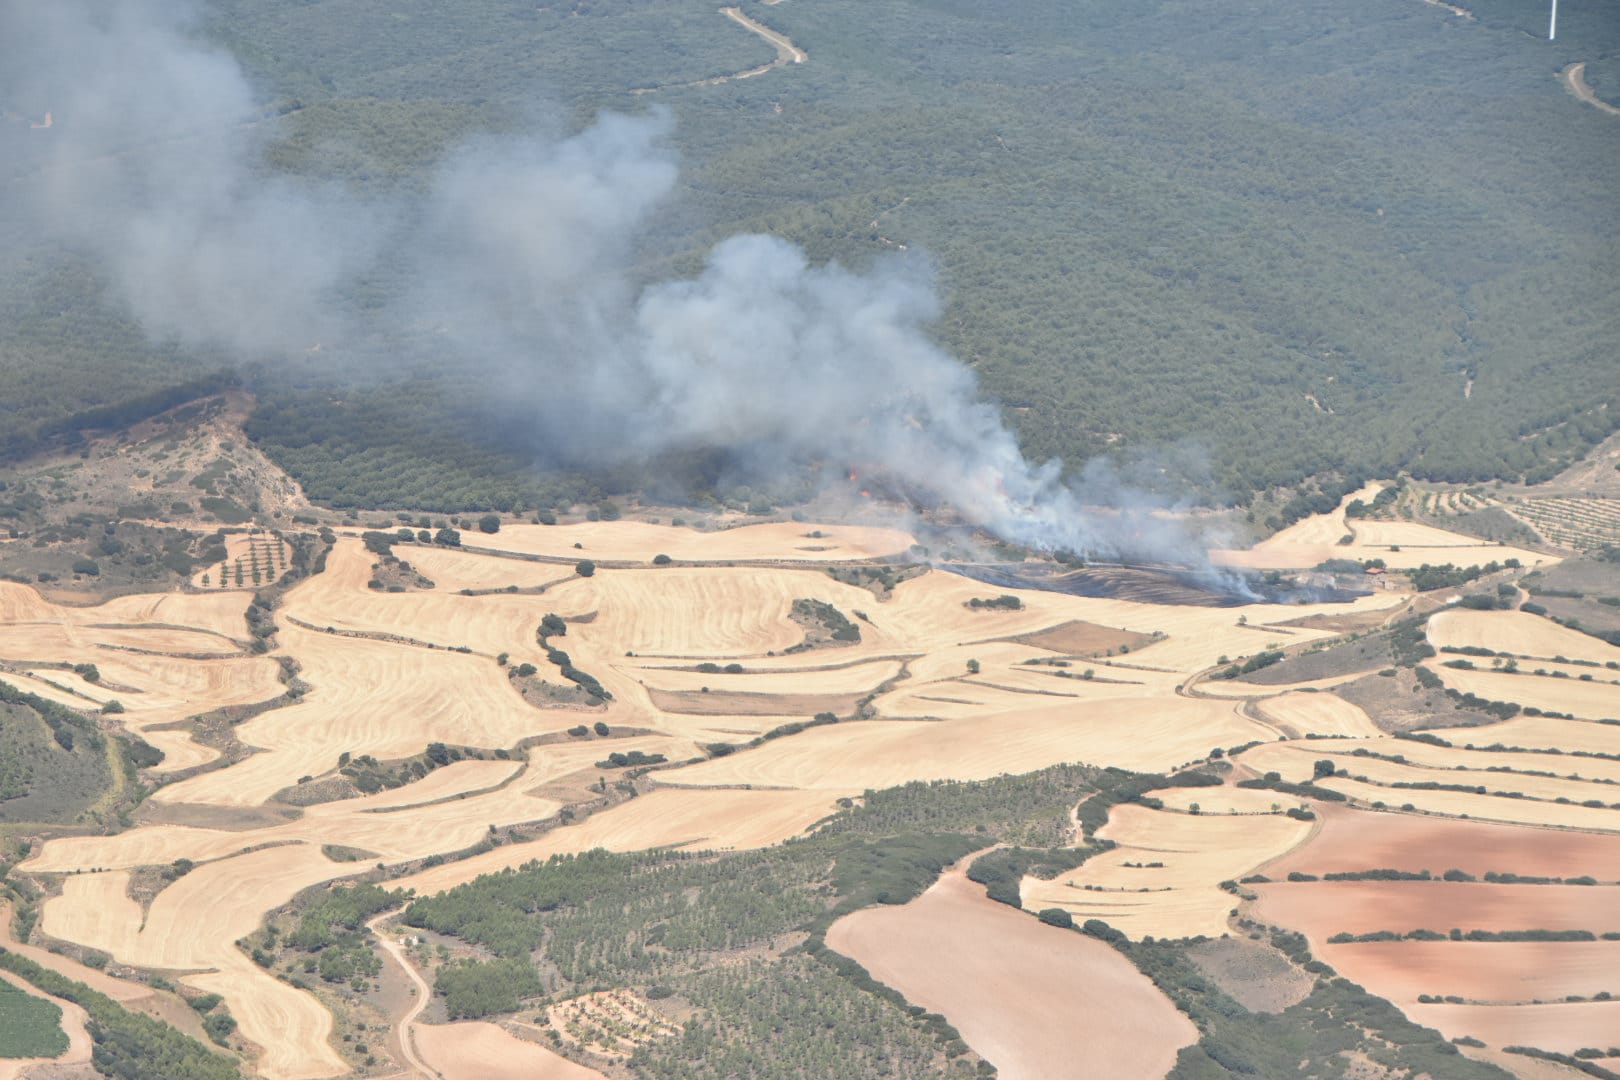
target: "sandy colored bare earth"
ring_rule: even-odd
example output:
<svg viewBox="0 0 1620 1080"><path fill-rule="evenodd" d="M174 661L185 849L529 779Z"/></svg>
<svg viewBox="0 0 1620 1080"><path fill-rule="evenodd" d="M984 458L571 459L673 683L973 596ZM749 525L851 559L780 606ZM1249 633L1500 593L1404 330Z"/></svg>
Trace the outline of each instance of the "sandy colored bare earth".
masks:
<svg viewBox="0 0 1620 1080"><path fill-rule="evenodd" d="M536 1043L519 1039L495 1024L469 1021L443 1025L418 1025L413 1028L416 1045L422 1056L443 1080L606 1080L602 1073L571 1061Z"/></svg>
<svg viewBox="0 0 1620 1080"><path fill-rule="evenodd" d="M1360 942L1324 946L1320 957L1342 975L1404 1006L1416 1004L1419 995L1456 996L1473 1001L1500 1004L1561 1001L1571 995L1586 997L1615 990L1620 983L1620 942L1514 942L1486 943L1420 942Z"/></svg>
<svg viewBox="0 0 1620 1080"><path fill-rule="evenodd" d="M1432 734L1461 748L1501 746L1556 750L1564 753L1546 755L1547 771L1574 773L1596 768L1596 759L1574 756L1574 750L1606 754L1620 754L1620 727L1545 717L1529 717L1521 714L1506 722L1476 727L1431 729Z"/></svg>
<svg viewBox="0 0 1620 1080"><path fill-rule="evenodd" d="M484 854L425 870L390 883L392 887L414 888L421 896L442 891L481 875L557 854L577 853L599 847L617 851L634 851L667 846L728 850L767 846L791 837L837 809L833 795L818 791L673 790L665 788L589 816L577 825L557 828L530 842L502 846Z"/></svg>
<svg viewBox="0 0 1620 1080"><path fill-rule="evenodd" d="M547 587L575 577L572 567L549 563L540 563L498 556L478 554L456 549L424 545L415 547L399 546L394 549L395 555L434 583L436 591L451 592L462 590L503 589L514 586L523 589Z"/></svg>
<svg viewBox="0 0 1620 1080"><path fill-rule="evenodd" d="M1620 1001L1503 1006L1478 1006L1443 1004L1410 1006L1405 1011L1415 1022L1437 1029L1449 1039L1473 1032L1490 1046L1527 1045L1546 1050L1568 1054L1584 1047L1607 1047L1613 1044L1615 1032L1620 1031Z"/></svg>
<svg viewBox="0 0 1620 1080"><path fill-rule="evenodd" d="M1538 801L1563 798L1579 804L1595 799L1605 804L1620 803L1620 786L1520 773L1407 764L1337 752L1334 743L1321 741L1262 744L1244 753L1238 760L1258 773L1278 772L1284 780L1298 784L1312 779L1318 761L1332 761L1338 773L1364 780L1384 790L1374 795L1364 783L1340 787L1337 776L1323 784L1364 799L1380 799L1398 804L1410 801L1423 808L1445 812L1454 805L1457 813L1525 823L1620 829L1620 810L1608 809L1611 818L1598 813L1573 814L1573 810L1594 810L1586 806L1519 805L1519 800L1505 807L1489 802L1434 800L1431 796L1470 796L1468 792L1412 791L1394 785L1432 783L1483 788L1489 795L1471 798L1495 798L1497 793L1516 793ZM1402 745L1391 741L1382 745L1385 752L1398 752Z"/></svg>
<svg viewBox="0 0 1620 1080"><path fill-rule="evenodd" d="M1620 660L1620 648L1584 633L1559 625L1546 618L1521 611L1480 611L1455 608L1435 613L1426 625L1429 641L1437 648L1448 646L1485 648L1522 657L1551 658L1561 656L1604 663ZM1474 662L1486 666L1490 660L1475 658Z"/></svg>
<svg viewBox="0 0 1620 1080"><path fill-rule="evenodd" d="M1511 674L1487 670L1462 670L1428 662L1424 665L1441 678L1447 687L1490 700L1511 702L1586 719L1620 719L1620 688L1607 682L1612 673L1607 668L1591 672L1594 681L1587 682L1574 678L1555 678L1530 674ZM1613 745L1620 749L1620 725L1612 729Z"/></svg>
<svg viewBox="0 0 1620 1080"><path fill-rule="evenodd" d="M827 933L828 946L861 962L876 979L900 990L909 1001L945 1015L971 1047L1010 1080L1164 1075L1174 1062L1177 1051L1197 1039L1195 1027L1117 951L1081 935L1046 926L991 900L959 870L948 873L920 897L903 906L870 908L841 918Z"/></svg>
<svg viewBox="0 0 1620 1080"><path fill-rule="evenodd" d="M244 1037L264 1049L257 1066L262 1074L275 1080L301 1080L339 1075L348 1069L328 1044L333 1025L332 1015L312 996L275 979L236 948L235 941L256 929L267 911L290 900L300 889L343 873L345 868L305 844L280 846L200 866L160 893L143 918L139 905L127 897L127 871L73 875L64 880L62 894L43 905L41 926L46 934L110 952L119 962L186 974L183 981L201 990L224 995Z"/></svg>
<svg viewBox="0 0 1620 1080"><path fill-rule="evenodd" d="M88 1015L83 1008L71 1002L46 994L21 977L9 971L0 970L0 978L32 996L42 998L54 1004L62 1010L60 1024L69 1041L67 1049L56 1058L32 1058L0 1059L0 1080L16 1080L27 1075L32 1069L48 1064L63 1066L87 1064L91 1059L92 1043L86 1028Z"/></svg>
<svg viewBox="0 0 1620 1080"><path fill-rule="evenodd" d="M1205 795L1213 807L1246 809L1248 813L1171 813L1131 803L1115 807L1099 836L1115 841L1117 847L1088 859L1079 869L1049 881L1026 877L1021 884L1024 908L1035 911L1054 906L1069 910L1077 920L1099 918L1137 940L1145 936L1173 938L1201 935L1216 937L1228 932L1228 917L1235 900L1219 888L1220 881L1235 880L1300 843L1310 834L1310 824L1270 812L1276 793L1198 788L1185 798L1202 806Z"/></svg>
<svg viewBox="0 0 1620 1080"><path fill-rule="evenodd" d="M1383 734L1362 709L1331 693L1312 693L1292 692L1256 703L1256 709L1263 719L1295 737L1310 733L1325 735L1348 735L1377 739Z"/></svg>
<svg viewBox="0 0 1620 1080"><path fill-rule="evenodd" d="M1171 768L1204 755L1212 746L1229 745L1268 735L1265 728L1239 716L1225 703L1171 697L1163 701L1109 701L1079 707L1064 704L1032 707L1025 712L962 720L850 722L819 728L751 750L660 774L665 783L691 785L747 785L856 792L923 780L948 779L971 780L1021 773L1065 762L1107 763L1148 772Z"/></svg>
<svg viewBox="0 0 1620 1080"><path fill-rule="evenodd" d="M1337 804L1318 804L1316 809L1322 824L1310 842L1268 867L1265 873L1276 879L1294 871L1317 874L1387 868L1411 872L1426 870L1437 877L1453 867L1477 877L1492 871L1534 876L1563 877L1593 876L1601 881L1620 881L1620 836L1361 810Z"/></svg>
<svg viewBox="0 0 1620 1080"><path fill-rule="evenodd" d="M1356 749L1363 747L1379 754L1401 757L1417 765L1449 769L1460 766L1469 770L1485 771L1505 769L1518 773L1544 773L1580 780L1611 781L1620 785L1620 761L1570 755L1552 755L1527 752L1472 750L1455 747L1434 746L1413 740L1403 740L1397 743L1381 740L1346 740L1332 744L1332 752L1353 754Z"/></svg>
<svg viewBox="0 0 1620 1080"><path fill-rule="evenodd" d="M289 625L279 635L284 649L303 662L302 678L313 688L298 704L265 713L237 727L237 738L262 751L229 768L199 775L159 790L153 797L160 802L258 806L305 775L319 775L335 768L340 753L369 754L385 760L417 755L432 741L505 748L530 735L561 731L579 722L579 714L564 710L542 711L525 704L497 664L487 658L357 638L337 638Z"/></svg>
<svg viewBox="0 0 1620 1080"><path fill-rule="evenodd" d="M24 865L28 872L71 872L77 868L124 869L150 865L165 866L183 857L195 862L228 857L251 848L301 843L342 845L370 852L381 862L399 862L475 844L491 825L508 825L545 819L561 808L558 802L525 794L525 785L495 786L522 767L509 761L456 762L407 787L365 798L312 806L303 816L284 824L259 829L227 830L168 825L145 826L111 836L64 837L48 842ZM459 798L443 798L461 791Z"/></svg>
<svg viewBox="0 0 1620 1080"><path fill-rule="evenodd" d="M1320 781L1323 786L1336 790L1365 805L1381 802L1392 807L1411 806L1423 812L1499 823L1554 826L1608 832L1620 831L1620 811L1609 806L1595 807L1460 792L1402 789L1365 783L1336 776Z"/></svg>
<svg viewBox="0 0 1620 1080"><path fill-rule="evenodd" d="M1388 930L1403 934L1414 929L1438 930L1588 930L1598 934L1620 930L1620 886L1508 885L1477 883L1352 881L1348 882L1274 883L1249 886L1260 896L1254 911L1268 922L1301 930L1311 939L1313 949L1338 932L1357 934Z"/></svg>
<svg viewBox="0 0 1620 1080"><path fill-rule="evenodd" d="M679 561L720 562L731 560L758 560L815 562L873 558L902 553L916 542L909 533L885 527L848 525L817 525L788 522L759 524L712 531L628 521L546 526L522 524L504 525L498 534L464 533L462 542L469 548L543 555L573 561L581 559L648 562L661 553ZM807 535L818 530L824 535L817 537Z"/></svg>
<svg viewBox="0 0 1620 1080"><path fill-rule="evenodd" d="M1334 512L1306 518L1247 550L1220 550L1211 552L1212 559L1219 564L1260 569L1308 569L1330 559L1366 560L1379 557L1392 568L1413 568L1425 563L1438 564L1450 562L1460 566L1479 565L1516 557L1526 566L1557 563L1558 559L1538 552L1486 543L1477 538L1417 523L1345 518L1344 510L1353 499L1371 500L1378 485L1372 485L1345 498ZM1340 543L1341 538L1354 534L1350 544Z"/></svg>

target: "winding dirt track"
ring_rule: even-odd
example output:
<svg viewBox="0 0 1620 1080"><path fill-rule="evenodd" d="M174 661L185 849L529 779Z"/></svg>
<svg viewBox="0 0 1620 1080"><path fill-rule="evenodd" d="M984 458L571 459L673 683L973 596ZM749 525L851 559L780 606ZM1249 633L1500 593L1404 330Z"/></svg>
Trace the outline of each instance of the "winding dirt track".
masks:
<svg viewBox="0 0 1620 1080"><path fill-rule="evenodd" d="M395 1023L394 1031L405 1061L418 1077L437 1078L440 1074L428 1066L417 1053L412 1036L412 1026L431 1000L431 990L399 944L388 932L380 928L380 924L398 914L398 910L392 910L374 917L365 924L368 931L373 934L389 957L403 970L415 989L415 995L410 1005Z"/></svg>
<svg viewBox="0 0 1620 1080"><path fill-rule="evenodd" d="M774 47L777 53L776 59L769 63L735 73L666 86L655 86L636 89L632 93L643 94L665 89L717 85L731 81L752 78L790 63L797 64L805 62L809 56L786 36L758 22L742 12L739 7L721 7L720 12L741 26L764 39Z"/></svg>
<svg viewBox="0 0 1620 1080"><path fill-rule="evenodd" d="M1599 98L1586 82L1584 78L1585 61L1571 64L1562 70L1559 77L1569 91L1578 99L1604 112L1614 115L1620 115L1620 108Z"/></svg>

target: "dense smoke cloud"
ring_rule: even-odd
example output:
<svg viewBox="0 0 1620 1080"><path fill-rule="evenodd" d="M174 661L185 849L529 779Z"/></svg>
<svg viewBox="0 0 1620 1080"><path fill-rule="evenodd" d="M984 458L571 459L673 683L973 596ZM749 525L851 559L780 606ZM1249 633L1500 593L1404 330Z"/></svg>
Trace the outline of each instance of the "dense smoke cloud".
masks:
<svg viewBox="0 0 1620 1080"><path fill-rule="evenodd" d="M790 465L818 461L873 470L906 490L932 493L1006 539L1039 547L1105 555L1188 557L1181 531L1144 513L1087 513L1089 502L1144 504L1094 471L1076 488L1063 484L1056 463L1032 468L993 407L979 400L974 374L933 344L926 330L940 312L930 266L920 257L896 257L862 272L810 264L801 249L771 236L737 236L715 247L699 277L636 288L628 271L634 244L676 184L667 114L609 115L569 138L475 139L442 164L423 195L359 203L341 188L266 177L258 159L272 124L256 116L252 88L230 55L195 38L183 11L171 3L0 0L0 95L53 111L57 123L47 134L8 124L0 139L49 148L37 192L43 217L63 237L98 254L117 293L153 335L258 358L308 349L314 341L341 351L386 324L433 334L435 350L486 371L532 407L533 419L568 457L639 458L695 447L744 448ZM407 275L401 298L381 321L359 322L333 296L388 252L403 252Z"/></svg>

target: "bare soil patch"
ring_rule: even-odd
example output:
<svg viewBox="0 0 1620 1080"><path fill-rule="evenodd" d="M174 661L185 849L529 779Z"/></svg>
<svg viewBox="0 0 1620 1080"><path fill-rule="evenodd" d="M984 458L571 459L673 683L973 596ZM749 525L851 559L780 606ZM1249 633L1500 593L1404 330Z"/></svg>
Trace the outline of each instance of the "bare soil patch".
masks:
<svg viewBox="0 0 1620 1080"><path fill-rule="evenodd" d="M1570 996L1591 997L1599 993L1620 991L1620 942L1435 942L1403 941L1353 943L1324 946L1321 957L1341 974L1404 1006L1416 1004L1419 995L1460 997L1475 1003L1500 1004L1561 1001Z"/></svg>
<svg viewBox="0 0 1620 1080"><path fill-rule="evenodd" d="M1404 1010L1415 1022L1435 1028L1450 1039L1474 1032L1491 1046L1526 1045L1569 1055L1584 1047L1607 1047L1614 1044L1614 1033L1620 1030L1620 1001L1504 1006L1484 1006L1448 1004L1413 1005Z"/></svg>
<svg viewBox="0 0 1620 1080"><path fill-rule="evenodd" d="M1154 639L1151 635L1120 628L1113 628L1078 620L1070 620L1044 630L1010 639L1018 643L1064 655L1080 657L1104 655L1110 656L1122 651L1129 652L1151 643Z"/></svg>
<svg viewBox="0 0 1620 1080"><path fill-rule="evenodd" d="M471 1021L442 1025L417 1025L413 1028L416 1045L422 1057L445 1080L605 1080L604 1074L571 1061L538 1044L519 1039L495 1024Z"/></svg>
<svg viewBox="0 0 1620 1080"><path fill-rule="evenodd" d="M1225 992L1251 1011L1273 1013L1279 1012L1309 996L1312 985L1310 977L1273 948L1244 938L1228 938L1209 940L1189 948L1186 953L1196 966Z"/></svg>
<svg viewBox="0 0 1620 1080"><path fill-rule="evenodd" d="M1197 1040L1196 1028L1127 959L1099 941L1048 926L991 900L959 870L947 873L923 895L903 906L865 909L839 920L827 933L828 946L863 963L873 977L901 991L911 1001L945 1015L972 1048L1010 1080L1162 1075L1170 1069L1178 1049Z"/></svg>
<svg viewBox="0 0 1620 1080"><path fill-rule="evenodd" d="M1254 912L1267 922L1303 931L1316 949L1337 932L1360 934L1388 930L1403 934L1417 928L1447 932L1452 928L1494 931L1544 929L1555 930L1620 931L1620 886L1531 885L1434 882L1340 881L1334 882L1258 884L1251 886L1260 896Z"/></svg>

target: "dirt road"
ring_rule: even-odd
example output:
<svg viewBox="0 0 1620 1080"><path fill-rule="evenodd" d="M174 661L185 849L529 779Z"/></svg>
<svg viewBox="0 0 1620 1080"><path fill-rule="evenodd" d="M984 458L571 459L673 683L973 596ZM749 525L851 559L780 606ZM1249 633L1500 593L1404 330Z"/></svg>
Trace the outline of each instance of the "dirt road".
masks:
<svg viewBox="0 0 1620 1080"><path fill-rule="evenodd" d="M415 989L415 995L411 1004L392 1026L398 1040L402 1056L411 1071L410 1075L437 1080L443 1075L430 1067L419 1057L413 1041L412 1026L431 1000L431 990L392 933L379 928L382 923L399 913L397 909L377 916L367 922L366 927L378 940L385 952L400 966Z"/></svg>
<svg viewBox="0 0 1620 1080"><path fill-rule="evenodd" d="M1604 112L1614 115L1620 115L1620 108L1603 100L1596 95L1584 79L1585 61L1569 65L1561 71L1560 78L1565 84L1567 89L1578 99Z"/></svg>

